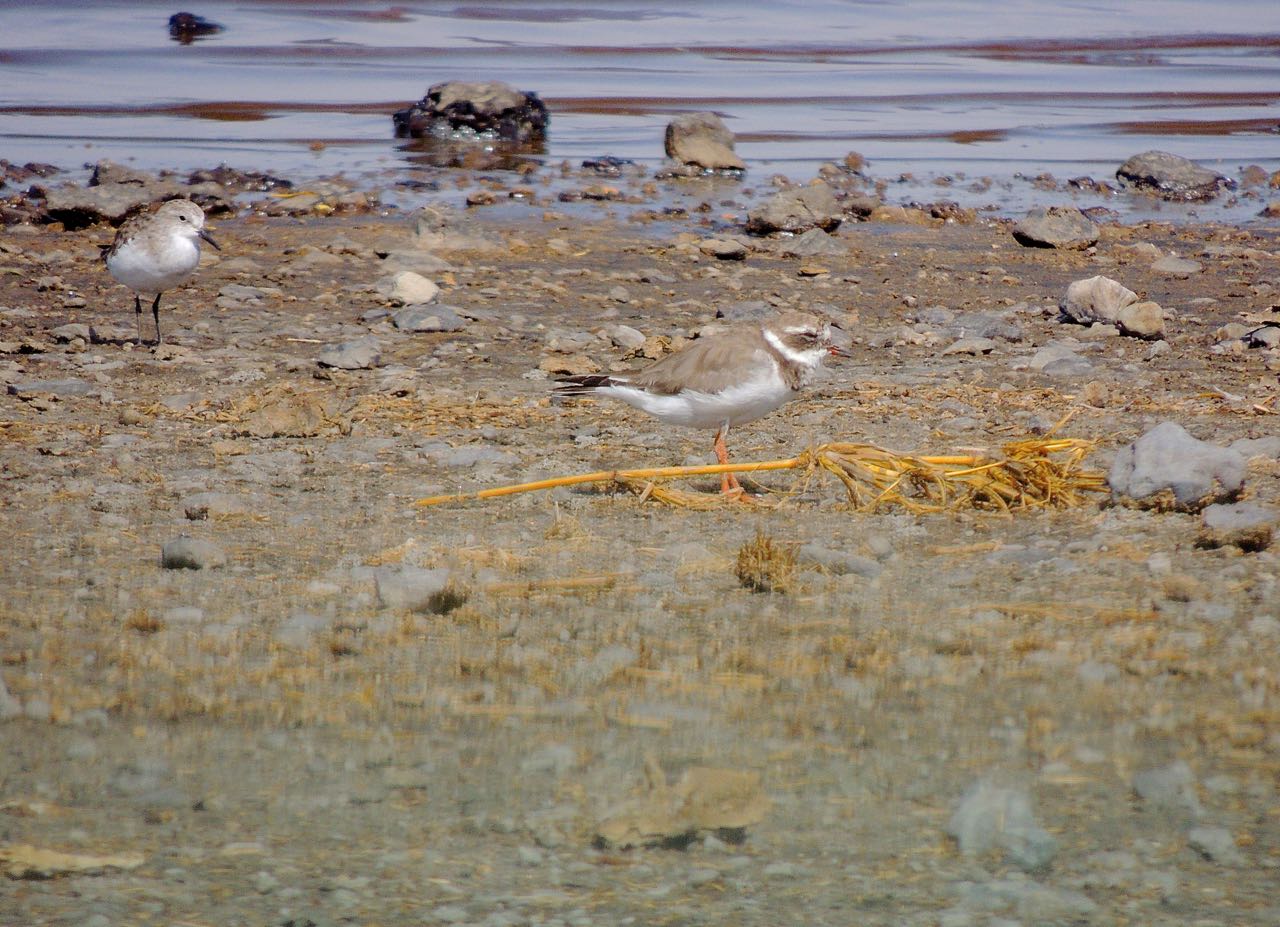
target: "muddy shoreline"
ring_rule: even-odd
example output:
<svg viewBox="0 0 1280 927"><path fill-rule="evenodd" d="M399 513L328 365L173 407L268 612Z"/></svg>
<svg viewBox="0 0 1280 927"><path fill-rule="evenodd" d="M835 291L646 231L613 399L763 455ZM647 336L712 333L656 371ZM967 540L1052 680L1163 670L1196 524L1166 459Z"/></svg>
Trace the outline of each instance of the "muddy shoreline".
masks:
<svg viewBox="0 0 1280 927"><path fill-rule="evenodd" d="M1249 347L1231 326L1273 316L1280 297L1280 229L1102 221L1098 245L1080 252L1021 247L1004 221L900 207L841 225L815 253L795 254L796 239L740 235L741 188L716 182L569 178L582 197L566 202L541 187L459 171L454 190L415 192L426 213L384 208L370 191L323 185L214 218L220 245L191 284L166 296L165 346L135 346L131 301L96 261L111 227L8 226L0 239L0 504L10 548L3 562L0 845L129 857L129 867L11 879L0 894L0 924L686 923L1055 924L1269 924L1277 921L1280 601L1278 550L1199 547L1200 517L1101 504L1027 514L850 512L838 484L816 480L773 510L686 511L598 487L417 510L422 496L604 468L710 462L710 436L673 431L623 406L550 401L550 378L574 364L624 370L718 322L782 308L819 308L854 332L853 355L813 394L732 435L735 458L770 460L834 438L923 455L989 449L1054 427L1097 442L1097 467L1160 421L1173 420L1203 440L1250 448L1245 498L1280 505L1276 348ZM674 782L689 768L756 772L771 809L741 835L698 830L683 849L597 847L600 822L644 785L648 757ZM1057 303L1071 281L1107 275L1166 310L1160 342L1060 322ZM799 574L789 593L749 592L735 576L736 553L760 531L799 550ZM392 293L406 270L435 283L438 329L412 331ZM379 357L362 370L319 365L322 352L357 341ZM1018 818L1016 840L983 845L962 822ZM205 569L165 569L161 551L185 534ZM1032 362L1051 345L1078 360L1048 368ZM742 260L718 260L709 237L740 244ZM796 477L778 473L758 482L788 490Z"/></svg>

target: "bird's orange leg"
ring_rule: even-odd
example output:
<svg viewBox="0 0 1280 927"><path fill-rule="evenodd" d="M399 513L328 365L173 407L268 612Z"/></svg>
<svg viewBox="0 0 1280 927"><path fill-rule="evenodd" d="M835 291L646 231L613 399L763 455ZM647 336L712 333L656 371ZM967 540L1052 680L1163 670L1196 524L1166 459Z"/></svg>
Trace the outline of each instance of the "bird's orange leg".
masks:
<svg viewBox="0 0 1280 927"><path fill-rule="evenodd" d="M729 463L727 447L724 440L724 433L726 429L720 428L716 433L713 447L719 464L725 465ZM745 494L742 487L733 473L723 473L722 478L722 493L740 496Z"/></svg>

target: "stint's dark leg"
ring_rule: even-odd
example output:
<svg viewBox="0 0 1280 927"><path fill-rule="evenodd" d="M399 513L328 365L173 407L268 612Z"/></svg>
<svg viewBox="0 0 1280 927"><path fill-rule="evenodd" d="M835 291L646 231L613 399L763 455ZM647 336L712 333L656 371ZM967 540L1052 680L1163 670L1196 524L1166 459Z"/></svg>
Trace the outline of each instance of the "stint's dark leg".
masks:
<svg viewBox="0 0 1280 927"><path fill-rule="evenodd" d="M135 294L135 309L139 344L145 343L142 330L142 308L139 294Z"/></svg>
<svg viewBox="0 0 1280 927"><path fill-rule="evenodd" d="M159 305L162 294L158 293L152 305L152 309L156 330L156 346L162 343L159 320Z"/></svg>

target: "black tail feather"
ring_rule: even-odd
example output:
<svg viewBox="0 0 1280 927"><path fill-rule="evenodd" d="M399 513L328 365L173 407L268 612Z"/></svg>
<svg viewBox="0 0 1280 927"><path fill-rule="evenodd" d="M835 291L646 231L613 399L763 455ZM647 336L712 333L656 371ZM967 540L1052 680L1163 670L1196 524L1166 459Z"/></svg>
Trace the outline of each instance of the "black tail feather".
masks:
<svg viewBox="0 0 1280 927"><path fill-rule="evenodd" d="M562 396L575 396L586 395L599 388L615 385L619 382L609 375L595 374L558 377L556 381L559 385L555 389L556 394Z"/></svg>

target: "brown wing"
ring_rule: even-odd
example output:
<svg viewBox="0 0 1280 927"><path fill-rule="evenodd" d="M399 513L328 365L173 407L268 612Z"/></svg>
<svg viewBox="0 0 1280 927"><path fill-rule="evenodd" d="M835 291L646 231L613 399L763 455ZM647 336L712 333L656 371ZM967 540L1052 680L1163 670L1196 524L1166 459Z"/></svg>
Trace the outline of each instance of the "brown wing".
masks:
<svg viewBox="0 0 1280 927"><path fill-rule="evenodd" d="M151 204L142 204L130 208L118 228L111 244L104 247L102 255L103 260L115 254L123 242L134 236L138 229L148 221L152 212Z"/></svg>
<svg viewBox="0 0 1280 927"><path fill-rule="evenodd" d="M673 395L687 389L708 393L718 393L740 381L744 370L751 365L772 363L773 359L758 331L748 330L713 335L695 341L685 349L663 358L646 368L620 378L632 385L665 395Z"/></svg>

